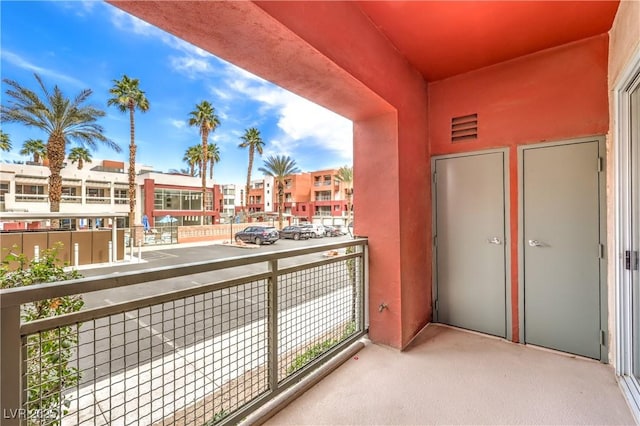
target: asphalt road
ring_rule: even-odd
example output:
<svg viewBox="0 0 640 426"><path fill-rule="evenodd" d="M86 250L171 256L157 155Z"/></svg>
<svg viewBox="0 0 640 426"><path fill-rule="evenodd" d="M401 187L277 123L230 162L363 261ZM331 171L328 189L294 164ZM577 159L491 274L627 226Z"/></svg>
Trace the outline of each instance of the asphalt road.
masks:
<svg viewBox="0 0 640 426"><path fill-rule="evenodd" d="M266 281L252 283L143 308L127 310L123 313L84 323L80 326L77 366L82 372L81 384L102 380L157 359L199 342L204 342L267 317L267 288ZM145 263L127 264L80 271L86 277L108 275L238 256L274 252L285 249L307 247L346 241L348 236L297 241L280 239L276 244L247 249L220 245L189 247L169 246L165 249L143 252ZM200 286L267 270L264 263L155 281L143 284L83 294L85 309L106 306L176 290ZM348 285L344 263L336 263L282 278L278 287L279 299L278 310L284 310L317 298ZM324 259L322 252L282 260L279 264L283 267ZM350 300L344 306L351 307Z"/></svg>

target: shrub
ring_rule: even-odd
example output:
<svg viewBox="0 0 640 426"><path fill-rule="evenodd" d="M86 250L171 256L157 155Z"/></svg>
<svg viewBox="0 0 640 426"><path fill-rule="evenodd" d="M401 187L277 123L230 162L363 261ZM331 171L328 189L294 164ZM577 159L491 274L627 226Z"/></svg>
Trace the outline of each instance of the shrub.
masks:
<svg viewBox="0 0 640 426"><path fill-rule="evenodd" d="M41 332L27 337L26 347L27 355L26 369L27 387L27 412L41 412L58 413L58 417L67 413L70 402L64 399L62 391L79 383L80 373L77 368L71 366L70 361L73 356L73 348L77 346L78 340L77 326L65 326ZM24 254L11 253L5 257L0 268L0 288L4 289L81 278L82 276L75 270L67 271L61 266L57 256L58 251L62 245L58 244L55 248L44 250L38 260L28 260ZM80 296L75 295L42 300L22 305L21 310L21 322L27 322L79 311L84 303ZM7 266L12 262L18 262L19 266L17 270L11 272ZM52 424L59 424L58 420Z"/></svg>

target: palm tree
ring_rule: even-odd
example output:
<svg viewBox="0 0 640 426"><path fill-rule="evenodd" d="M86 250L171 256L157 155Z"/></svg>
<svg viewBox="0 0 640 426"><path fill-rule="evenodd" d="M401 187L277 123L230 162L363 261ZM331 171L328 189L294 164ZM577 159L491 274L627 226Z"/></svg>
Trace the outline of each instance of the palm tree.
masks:
<svg viewBox="0 0 640 426"><path fill-rule="evenodd" d="M257 169L267 175L273 177L277 185L278 195L278 218L279 228L282 229L283 221L284 199L284 192L285 178L290 175L300 171L296 165L296 162L288 156L281 155L283 156L269 156L264 162L264 166Z"/></svg>
<svg viewBox="0 0 640 426"><path fill-rule="evenodd" d="M60 173L64 163L67 143L72 140L94 149L97 141L101 142L119 152L121 148L103 134L103 128L96 122L98 118L106 115L104 111L84 104L92 93L90 89L83 90L73 99L66 98L58 86L54 86L53 91L47 89L39 76L35 74L36 79L44 96L43 100L34 92L22 86L15 81L7 79L2 80L10 87L6 92L10 99L9 104L0 106L0 118L2 122L14 122L37 128L43 131L48 135L46 156L49 160L50 175L49 180L50 212L59 212L62 189L62 179Z"/></svg>
<svg viewBox="0 0 640 426"><path fill-rule="evenodd" d="M20 155L28 156L32 156L34 163L40 163L40 160L46 158L46 152L47 148L43 141L39 139L28 139L23 143L23 147L19 152Z"/></svg>
<svg viewBox="0 0 640 426"><path fill-rule="evenodd" d="M203 100L201 103L196 105L196 109L190 113L189 124L191 126L195 126L199 128L199 132L202 138L202 171L201 175L202 179L202 204L203 214L201 223L204 224L204 220L206 205L206 179L205 166L208 156L208 139L209 133L215 130L220 124L219 119L215 113L214 107L207 101Z"/></svg>
<svg viewBox="0 0 640 426"><path fill-rule="evenodd" d="M129 186L128 190L129 200L129 226L135 225L135 206L136 202L135 197L135 159L136 155L135 134L135 125L134 112L137 109L144 113L149 110L149 103L144 92L139 87L139 79L131 79L124 74L121 80L112 80L116 84L108 92L114 96L107 101L107 105L111 106L115 105L122 113L129 112L130 124L129 166L128 173L128 182Z"/></svg>
<svg viewBox="0 0 640 426"><path fill-rule="evenodd" d="M214 143L208 145L207 153L208 157L208 161L210 165L210 178L213 182L214 174L214 164L219 162L220 160L220 153L218 145Z"/></svg>
<svg viewBox="0 0 640 426"><path fill-rule="evenodd" d="M353 189L353 167L345 165L340 168L337 173L334 177L337 181L342 183L344 188L347 205L347 228L351 222L352 205Z"/></svg>
<svg viewBox="0 0 640 426"><path fill-rule="evenodd" d="M68 156L68 160L70 160L72 164L78 163L77 167L79 171L82 169L85 162L90 163L92 162L91 152L85 148L81 147L75 147L70 150L70 154Z"/></svg>
<svg viewBox="0 0 640 426"><path fill-rule="evenodd" d="M262 155L264 146L264 142L261 137L259 129L253 128L246 129L244 135L241 137L242 141L239 145L240 148L249 148L249 159L245 192L245 200L244 205L245 215L248 204L250 184L252 167L253 167L254 155L256 151L260 155Z"/></svg>
<svg viewBox="0 0 640 426"><path fill-rule="evenodd" d="M10 151L12 147L9 135L1 130L0 131L0 150L6 152Z"/></svg>
<svg viewBox="0 0 640 426"><path fill-rule="evenodd" d="M170 169L169 168L168 173L173 174L189 175L190 171L189 169Z"/></svg>
<svg viewBox="0 0 640 426"><path fill-rule="evenodd" d="M189 173L191 176L195 176L195 166L200 160L201 145L197 145L193 146L187 148L184 155L183 160L188 164L190 169Z"/></svg>

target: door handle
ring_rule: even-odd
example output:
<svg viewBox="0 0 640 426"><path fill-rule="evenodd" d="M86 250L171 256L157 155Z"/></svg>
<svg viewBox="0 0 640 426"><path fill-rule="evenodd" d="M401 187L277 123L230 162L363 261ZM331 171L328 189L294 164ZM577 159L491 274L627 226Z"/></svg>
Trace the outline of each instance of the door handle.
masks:
<svg viewBox="0 0 640 426"><path fill-rule="evenodd" d="M543 245L540 241L536 240L528 240L528 243L530 247L542 247Z"/></svg>
<svg viewBox="0 0 640 426"><path fill-rule="evenodd" d="M501 240L497 237L494 237L486 241L490 244L500 245L501 244Z"/></svg>

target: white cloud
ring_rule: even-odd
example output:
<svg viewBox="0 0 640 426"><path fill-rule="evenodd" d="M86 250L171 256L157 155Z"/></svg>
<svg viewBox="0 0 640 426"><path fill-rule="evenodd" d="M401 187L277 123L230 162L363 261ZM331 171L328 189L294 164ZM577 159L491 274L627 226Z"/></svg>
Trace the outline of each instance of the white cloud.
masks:
<svg viewBox="0 0 640 426"><path fill-rule="evenodd" d="M52 3L64 9L68 10L73 11L75 15L83 17L88 15L92 13L96 5L100 5L100 2L95 0L81 0L77 1L57 1Z"/></svg>
<svg viewBox="0 0 640 426"><path fill-rule="evenodd" d="M89 86L77 79L64 74L60 73L48 68L44 68L36 65L19 55L10 51L3 50L2 54L2 58L13 65L23 69L29 70L42 76L49 77L53 79L65 81L79 87L85 87Z"/></svg>
<svg viewBox="0 0 640 426"><path fill-rule="evenodd" d="M173 119L171 120L170 121L171 125L179 129L182 129L186 127L186 121L182 120L177 120Z"/></svg>
<svg viewBox="0 0 640 426"><path fill-rule="evenodd" d="M209 88L213 95L228 103L250 99L260 104L257 111L260 116L276 115L278 127L281 133L268 142L266 153L295 155L295 150L322 148L331 152L338 157L340 162L351 162L353 157L352 146L352 122L318 105L270 83L265 80L212 55L202 49L158 29L112 6L112 21L119 29L131 31L137 34L154 37L177 51L178 55L170 57L171 64L175 70L191 78L213 78L217 84Z"/></svg>
<svg viewBox="0 0 640 426"><path fill-rule="evenodd" d="M282 134L270 141L265 154L270 155L277 154L294 155L296 150L303 149L302 145L303 140L305 145L304 149L321 147L330 151L339 157L340 161L351 161L353 157L352 144L352 122L347 119L284 89L274 85L228 63L225 68L226 78L225 84L229 89L233 90L262 104L259 111L262 114L276 114L278 118L277 124Z"/></svg>
<svg viewBox="0 0 640 426"><path fill-rule="evenodd" d="M146 37L152 37L156 40L160 40L164 44L177 51L180 54L169 57L172 66L176 71L184 74L190 78L196 78L198 75L212 73L214 69L210 61L214 58L211 54L204 50L170 34L165 32L150 24L115 7L111 7L111 21L115 27L122 31L126 31Z"/></svg>
<svg viewBox="0 0 640 426"><path fill-rule="evenodd" d="M192 57L185 56L181 57L170 57L171 64L174 70L182 73L188 77L193 79L198 77L200 74L205 73L211 72L212 70L211 64L207 61L202 59Z"/></svg>
<svg viewBox="0 0 640 426"><path fill-rule="evenodd" d="M133 33L145 36L161 37L165 33L157 28L146 22L115 7L109 7L111 14L111 21L114 26L120 30L125 31L133 32Z"/></svg>

